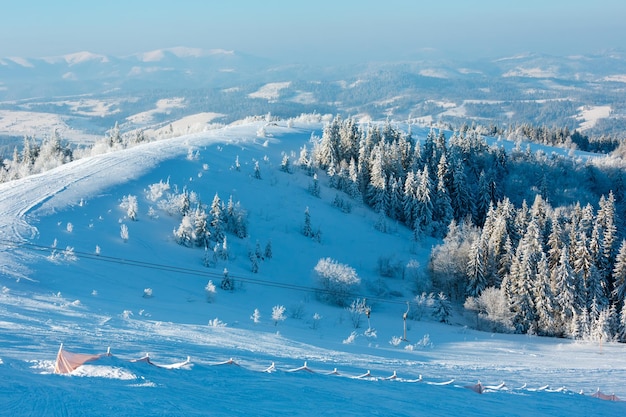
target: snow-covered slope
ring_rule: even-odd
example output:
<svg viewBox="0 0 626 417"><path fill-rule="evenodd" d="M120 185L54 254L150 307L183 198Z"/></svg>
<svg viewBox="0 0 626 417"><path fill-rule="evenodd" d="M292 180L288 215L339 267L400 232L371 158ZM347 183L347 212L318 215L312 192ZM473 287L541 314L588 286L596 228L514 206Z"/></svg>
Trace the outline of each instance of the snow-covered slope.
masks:
<svg viewBox="0 0 626 417"><path fill-rule="evenodd" d="M0 185L0 408L9 415L387 415L618 415L626 410L625 403L603 401L589 396L598 389L625 398L626 355L621 344L596 345L557 339L483 333L465 328L460 311L453 318L455 325L436 324L428 319L407 322L407 341L402 341L404 303L413 296L414 283L398 278L379 279L376 268L381 257L403 264L413 260L425 267L432 241L411 242L410 232L397 225L386 235L373 228L378 216L355 202L349 214L332 207L335 191L323 186L320 199L307 192L312 179L295 169L291 174L279 170L283 153L295 157L313 133L320 134L320 124L251 122L140 146L118 152L82 159L45 173ZM203 250L176 245L172 232L181 221L147 196L146 189L162 181L197 194L208 205L217 193L224 202L232 195L249 214L248 239L227 235L232 257L209 269L202 265ZM360 291L368 296L384 286L391 296L371 298L372 316L355 329L346 310L318 302L313 291L312 268L324 256L354 267L365 284ZM70 375L53 375L54 359L61 343L71 352L104 353L110 346L112 355L80 367ZM236 291L219 291L209 303L204 288L209 280L219 284L225 267L238 285ZM258 274L251 273L248 252L271 240L273 256L260 262ZM321 243L304 236L300 232L307 206L313 226L322 232ZM131 221L119 204L126 195L138 196L138 220ZM148 353L156 365L192 361L180 369L165 369L131 361ZM271 317L275 305L287 307L286 320L276 323ZM485 389L482 396L467 388L480 381ZM127 242L120 237L120 225L128 226ZM254 166L258 162L262 179L254 178ZM261 316L257 324L250 318L257 308ZM426 132L413 130L420 139Z"/></svg>

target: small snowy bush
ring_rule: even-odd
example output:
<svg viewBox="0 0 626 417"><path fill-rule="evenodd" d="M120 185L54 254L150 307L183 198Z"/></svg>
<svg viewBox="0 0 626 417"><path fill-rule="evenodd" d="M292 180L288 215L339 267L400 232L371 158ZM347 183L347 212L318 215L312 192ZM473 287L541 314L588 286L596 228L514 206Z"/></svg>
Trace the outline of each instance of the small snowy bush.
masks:
<svg viewBox="0 0 626 417"><path fill-rule="evenodd" d="M212 320L209 320L208 325L210 327L225 327L228 325L217 318L216 318Z"/></svg>
<svg viewBox="0 0 626 417"><path fill-rule="evenodd" d="M344 339L342 343L345 344L352 344L356 338L357 337L357 333L356 331L352 331L348 338Z"/></svg>
<svg viewBox="0 0 626 417"><path fill-rule="evenodd" d="M391 340L388 342L393 346L397 346L402 342L402 338L398 336L392 336Z"/></svg>
<svg viewBox="0 0 626 417"><path fill-rule="evenodd" d="M153 293L153 290L150 288L145 288L144 291L143 296L144 298L148 298L152 297Z"/></svg>

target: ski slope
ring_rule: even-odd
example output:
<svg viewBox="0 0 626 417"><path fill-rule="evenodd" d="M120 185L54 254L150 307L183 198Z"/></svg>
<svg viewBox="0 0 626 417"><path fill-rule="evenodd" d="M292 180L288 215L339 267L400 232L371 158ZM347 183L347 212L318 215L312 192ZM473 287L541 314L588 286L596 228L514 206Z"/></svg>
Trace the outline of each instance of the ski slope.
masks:
<svg viewBox="0 0 626 417"><path fill-rule="evenodd" d="M335 193L323 187L321 200L306 192L311 179L298 172L287 174L279 171L282 152L296 153L313 133L320 135L322 125L250 122L78 160L42 174L0 185L0 410L10 416L141 415L386 415L534 415L618 415L626 410L626 403L599 400L590 396L598 390L626 399L626 352L620 343L592 344L559 339L485 333L466 328L459 310L449 326L428 320L408 321L407 341L392 343L403 333L402 313L413 286L399 279L385 284L403 296L375 303L371 319L355 330L344 310L319 303L306 288L313 286L311 272L318 259L328 256L354 266L363 279L374 280L376 258L393 254L399 260L415 259L425 266L432 242L410 243L410 232L399 227L384 235L372 228L377 216L358 204L348 215L331 206ZM201 264L202 250L181 247L172 240L172 231L180 221L157 209L158 218L149 218L145 189L161 180L198 192L208 205L217 191L224 202L232 194L249 213L249 239L228 238L234 259L213 269ZM54 375L54 360L61 344L70 352L102 355L110 347L112 355L85 364L68 375ZM270 238L275 256L261 264L259 274L251 274L245 253L259 240L263 245ZM204 287L209 279L218 284L224 267L242 284L233 292L219 291L212 302L207 302ZM321 244L301 236L299 229L305 207L310 207L312 222L324 232ZM129 220L119 205L123 195L138 195L140 212L136 223ZM288 318L277 324L271 318L271 307L285 304ZM260 161L262 180L252 178L253 162ZM129 241L120 239L120 224L128 225ZM249 319L256 307L262 313L259 324ZM138 360L148 354L157 367ZM469 388L481 381L481 395ZM242 170L232 168L237 157ZM423 139L424 130L413 134ZM262 127L266 136L256 136Z"/></svg>

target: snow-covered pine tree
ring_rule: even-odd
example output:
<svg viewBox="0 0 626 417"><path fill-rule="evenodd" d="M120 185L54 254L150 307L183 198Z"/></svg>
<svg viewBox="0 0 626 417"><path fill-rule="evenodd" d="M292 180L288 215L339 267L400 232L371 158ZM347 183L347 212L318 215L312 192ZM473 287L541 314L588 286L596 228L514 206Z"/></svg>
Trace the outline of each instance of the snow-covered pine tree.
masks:
<svg viewBox="0 0 626 417"><path fill-rule="evenodd" d="M213 199L209 213L209 230L211 239L218 243L222 242L224 238L224 221L223 204L220 198L217 193L216 193Z"/></svg>
<svg viewBox="0 0 626 417"><path fill-rule="evenodd" d="M207 213L202 209L200 204L198 204L194 212L193 217L193 227L194 245L197 247L205 247L209 244L210 233L208 229L207 220Z"/></svg>
<svg viewBox="0 0 626 417"><path fill-rule="evenodd" d="M557 321L555 316L558 312L556 301L553 296L552 290L550 284L550 276L548 268L547 256L543 253L539 261L537 267L537 274L534 287L534 301L537 317L537 327L539 335L554 335L557 330L556 325Z"/></svg>
<svg viewBox="0 0 626 417"><path fill-rule="evenodd" d="M615 259L615 265L613 271L614 288L612 292L612 297L615 303L626 303L626 240L623 240L620 246L619 251Z"/></svg>
<svg viewBox="0 0 626 417"><path fill-rule="evenodd" d="M178 228L173 231L174 238L177 243L181 245L189 247L193 246L195 240L193 218L193 214L185 214L182 218Z"/></svg>
<svg viewBox="0 0 626 417"><path fill-rule="evenodd" d="M415 209L413 216L414 218L414 230L419 234L430 234L433 220L433 206L432 201L433 189L427 166L420 172L418 172L417 181Z"/></svg>
<svg viewBox="0 0 626 417"><path fill-rule="evenodd" d="M289 156L287 153L283 153L280 168L281 171L287 173L291 173L291 166L289 158Z"/></svg>
<svg viewBox="0 0 626 417"><path fill-rule="evenodd" d="M266 259L270 259L273 257L272 242L271 240L268 240L266 244L264 252L264 256Z"/></svg>
<svg viewBox="0 0 626 417"><path fill-rule="evenodd" d="M485 239L479 238L473 241L470 248L469 257L466 273L467 273L467 277L466 296L473 297L478 297L487 286L487 282L484 269L485 265L485 254L486 250L485 245Z"/></svg>
<svg viewBox="0 0 626 417"><path fill-rule="evenodd" d="M253 176L256 179L262 179L259 162L257 161L255 161Z"/></svg>
<svg viewBox="0 0 626 417"><path fill-rule="evenodd" d="M311 224L311 219L309 209L309 207L307 206L304 213L304 223L302 227L302 234L307 237L313 237L314 233Z"/></svg>
<svg viewBox="0 0 626 417"><path fill-rule="evenodd" d="M569 333L569 329L574 321L578 310L576 294L576 278L575 274L571 268L568 249L565 245L561 250L560 257L555 269L552 270L551 278L554 286L558 310L560 315L558 323L560 333L565 335Z"/></svg>
<svg viewBox="0 0 626 417"><path fill-rule="evenodd" d="M316 173L313 176L312 182L309 186L309 192L312 196L320 198L320 187L318 177Z"/></svg>
<svg viewBox="0 0 626 417"><path fill-rule="evenodd" d="M434 304L433 317L440 322L445 323L449 323L449 318L451 314L451 306L450 302L447 297L443 292L440 292L434 300Z"/></svg>

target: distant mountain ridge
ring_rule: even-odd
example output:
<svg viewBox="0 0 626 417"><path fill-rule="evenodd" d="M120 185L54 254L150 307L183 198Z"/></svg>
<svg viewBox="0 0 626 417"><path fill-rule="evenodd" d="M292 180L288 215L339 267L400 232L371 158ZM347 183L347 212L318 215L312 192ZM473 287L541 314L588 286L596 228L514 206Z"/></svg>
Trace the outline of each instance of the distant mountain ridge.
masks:
<svg viewBox="0 0 626 417"><path fill-rule="evenodd" d="M223 113L225 123L245 116L271 113L286 118L309 112L342 114L377 119L411 120L420 123L443 123L453 126L475 122L487 125L507 126L525 123L581 129L597 135L619 135L626 131L626 105L622 97L626 89L626 54L618 51L607 51L594 55L561 57L535 54L527 54L487 60L458 60L425 54L400 61L380 62L372 61L350 66L323 63L308 65L280 62L231 50L180 47L153 50L124 56L111 56L85 51L50 57L0 57L0 110L46 112L65 117L80 117L80 128L100 134L118 121L122 126L128 118L139 113L153 110L159 100L183 97L186 102L174 111L164 114L157 123L169 123L200 112ZM85 99L107 101L109 111L87 120L84 110L76 111L76 106L63 104L69 96L73 101ZM271 95L258 93L277 84L282 87ZM21 131L4 131L0 133L22 135ZM127 123L128 130L139 127Z"/></svg>

